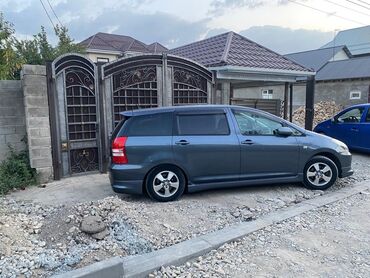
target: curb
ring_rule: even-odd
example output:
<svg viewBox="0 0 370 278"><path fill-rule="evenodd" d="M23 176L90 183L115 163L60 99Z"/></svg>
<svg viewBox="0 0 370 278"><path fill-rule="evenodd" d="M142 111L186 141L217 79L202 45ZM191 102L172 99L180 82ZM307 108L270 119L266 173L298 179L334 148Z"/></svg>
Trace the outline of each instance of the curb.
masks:
<svg viewBox="0 0 370 278"><path fill-rule="evenodd" d="M60 275L54 277L57 278L65 278L69 277L80 278L93 278L98 277L113 278L120 277L144 277L163 266L176 265L180 265L199 256L206 254L210 251L218 248L224 244L231 242L246 236L251 233L307 212L360 193L365 190L370 190L370 183L367 181L359 183L355 188L346 188L324 195L311 199L303 201L293 206L275 211L261 217L254 221L249 222L245 222L228 227L158 250L153 252L140 255L132 256L121 259L117 257Z"/></svg>
<svg viewBox="0 0 370 278"><path fill-rule="evenodd" d="M109 259L89 265L85 267L57 275L51 277L56 278L99 278L103 277L107 278L114 277L124 277L122 261L120 257L114 257Z"/></svg>

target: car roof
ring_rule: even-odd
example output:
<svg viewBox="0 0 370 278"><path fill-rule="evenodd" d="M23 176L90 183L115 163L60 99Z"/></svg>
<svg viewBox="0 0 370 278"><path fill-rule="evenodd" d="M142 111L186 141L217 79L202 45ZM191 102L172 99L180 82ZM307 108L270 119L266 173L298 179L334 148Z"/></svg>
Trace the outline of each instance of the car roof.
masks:
<svg viewBox="0 0 370 278"><path fill-rule="evenodd" d="M218 110L230 108L234 108L238 109L242 108L247 110L254 111L262 112L263 113L264 112L256 109L241 106L229 105L187 105L185 106L174 106L162 107L154 108L140 109L128 111L121 112L120 114L127 117L152 114L157 113L161 113L179 111L188 111L207 110L211 110L213 109Z"/></svg>
<svg viewBox="0 0 370 278"><path fill-rule="evenodd" d="M342 110L346 110L351 108L360 107L370 107L370 103L361 103L363 104L358 104L347 107L344 109Z"/></svg>

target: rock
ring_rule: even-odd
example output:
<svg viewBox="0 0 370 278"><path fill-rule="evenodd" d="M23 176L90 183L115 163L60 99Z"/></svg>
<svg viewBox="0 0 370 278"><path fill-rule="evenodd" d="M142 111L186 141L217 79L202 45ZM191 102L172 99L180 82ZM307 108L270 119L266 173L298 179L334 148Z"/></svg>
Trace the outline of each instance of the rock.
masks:
<svg viewBox="0 0 370 278"><path fill-rule="evenodd" d="M81 223L80 230L86 233L91 234L95 234L101 232L106 228L105 224L99 216L88 216L84 218Z"/></svg>
<svg viewBox="0 0 370 278"><path fill-rule="evenodd" d="M100 240L104 239L108 234L109 236L109 233L107 229L104 229L104 230L98 233L91 234L91 238L92 237L95 239Z"/></svg>

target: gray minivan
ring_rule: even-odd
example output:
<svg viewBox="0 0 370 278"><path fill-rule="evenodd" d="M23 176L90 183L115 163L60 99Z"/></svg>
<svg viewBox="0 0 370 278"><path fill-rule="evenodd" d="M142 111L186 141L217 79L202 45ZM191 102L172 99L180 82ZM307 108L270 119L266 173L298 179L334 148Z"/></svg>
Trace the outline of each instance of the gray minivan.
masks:
<svg viewBox="0 0 370 278"><path fill-rule="evenodd" d="M146 193L152 198L159 201L169 201L177 199L185 192L192 192L208 189L261 184L303 182L307 188L324 190L334 184L338 177L342 178L352 175L351 163L352 157L346 145L337 140L305 130L289 122L265 112L251 108L223 105L212 105L200 106L191 106L169 107L128 111L121 113L123 118L116 127L112 135L110 178L114 192L139 194Z"/></svg>

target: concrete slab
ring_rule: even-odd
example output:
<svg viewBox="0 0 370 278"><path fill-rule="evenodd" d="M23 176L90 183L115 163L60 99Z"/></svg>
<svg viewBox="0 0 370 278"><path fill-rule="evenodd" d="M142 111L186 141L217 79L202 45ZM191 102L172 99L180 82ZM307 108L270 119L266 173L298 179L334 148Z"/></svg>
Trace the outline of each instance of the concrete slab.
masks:
<svg viewBox="0 0 370 278"><path fill-rule="evenodd" d="M93 201L116 195L112 190L110 184L109 179L107 174L88 174L90 175L76 176L56 181L46 184L46 188L32 187L28 188L25 190L15 192L9 195L12 198L23 201L30 201L48 205L73 205L77 203L88 201Z"/></svg>

